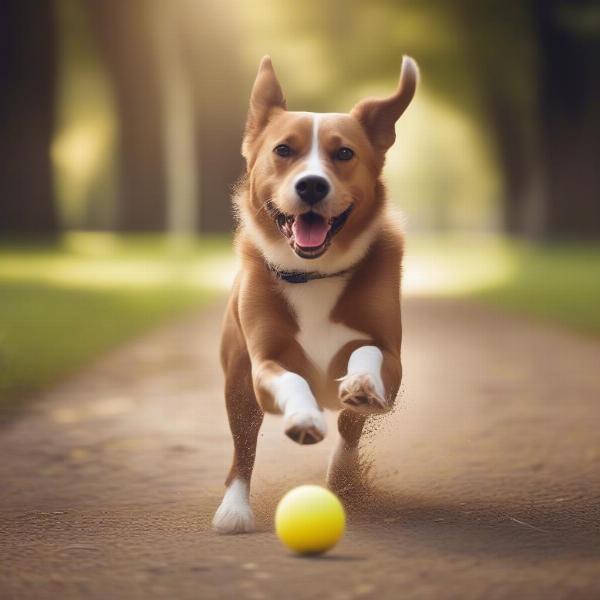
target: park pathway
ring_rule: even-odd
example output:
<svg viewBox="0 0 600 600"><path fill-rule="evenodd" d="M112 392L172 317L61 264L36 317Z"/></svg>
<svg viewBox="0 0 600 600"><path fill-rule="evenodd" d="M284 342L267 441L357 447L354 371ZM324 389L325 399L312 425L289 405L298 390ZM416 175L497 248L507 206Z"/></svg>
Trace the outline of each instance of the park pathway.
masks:
<svg viewBox="0 0 600 600"><path fill-rule="evenodd" d="M402 393L394 414L373 420L364 450L373 489L350 513L347 535L332 553L321 559L296 558L282 548L272 532L272 513L277 500L289 487L308 482L323 483L327 456L335 436L316 446L298 447L283 435L279 419L267 417L260 439L252 498L259 530L247 536L218 536L209 529L232 451L223 404L217 353L222 304L151 334L123 348L45 394L29 413L0 431L0 599L74 599L301 599L402 598L487 599L583 599L600 598L600 342L465 303L414 297L405 300L404 377Z"/></svg>

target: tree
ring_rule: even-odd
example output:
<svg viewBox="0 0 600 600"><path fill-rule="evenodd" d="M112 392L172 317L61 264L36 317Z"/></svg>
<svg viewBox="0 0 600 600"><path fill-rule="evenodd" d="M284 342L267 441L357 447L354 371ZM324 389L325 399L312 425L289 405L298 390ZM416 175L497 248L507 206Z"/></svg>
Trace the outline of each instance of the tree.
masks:
<svg viewBox="0 0 600 600"><path fill-rule="evenodd" d="M548 235L576 235L582 237L600 237L600 10L597 2L588 0L565 1L555 0L535 0L532 7L535 32L539 41L539 112L541 157L544 169L545 229Z"/></svg>
<svg viewBox="0 0 600 600"><path fill-rule="evenodd" d="M50 149L53 132L55 111L56 45L54 3L50 0L4 0L0 5L0 79L2 86L0 97L0 212L0 231L24 233L51 233L59 230L59 219L55 200Z"/></svg>
<svg viewBox="0 0 600 600"><path fill-rule="evenodd" d="M167 224L167 203L163 112L154 17L155 0L85 0L91 19L92 26L97 36L102 54L114 87L119 126L119 195L117 206L117 229L124 231L165 231Z"/></svg>
<svg viewBox="0 0 600 600"><path fill-rule="evenodd" d="M458 28L465 43L469 61L496 149L504 183L503 209L505 229L510 233L536 238L568 237L600 237L600 78L600 30L598 4L592 0L531 0L520 2L464 0L452 4Z"/></svg>
<svg viewBox="0 0 600 600"><path fill-rule="evenodd" d="M182 52L191 84L195 109L199 199L198 210L198 229L204 232L221 232L231 230L232 224L231 194L233 186L243 171L243 163L240 152L247 102L246 88L242 74L236 15L230 2L217 3L207 0L179 0Z"/></svg>

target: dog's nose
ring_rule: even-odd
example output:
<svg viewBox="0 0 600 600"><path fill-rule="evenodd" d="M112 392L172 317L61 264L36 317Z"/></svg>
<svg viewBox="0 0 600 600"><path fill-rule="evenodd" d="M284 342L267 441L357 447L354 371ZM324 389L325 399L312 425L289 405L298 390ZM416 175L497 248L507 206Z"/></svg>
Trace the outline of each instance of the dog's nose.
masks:
<svg viewBox="0 0 600 600"><path fill-rule="evenodd" d="M298 195L303 201L310 205L316 204L325 198L329 192L330 188L329 184L326 179L320 176L311 175L303 177L296 183L295 188Z"/></svg>

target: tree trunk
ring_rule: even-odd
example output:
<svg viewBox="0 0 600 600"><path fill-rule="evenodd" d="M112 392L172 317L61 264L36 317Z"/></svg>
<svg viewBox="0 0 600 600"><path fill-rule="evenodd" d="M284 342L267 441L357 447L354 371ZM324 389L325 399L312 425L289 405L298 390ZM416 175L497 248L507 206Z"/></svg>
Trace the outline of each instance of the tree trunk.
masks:
<svg viewBox="0 0 600 600"><path fill-rule="evenodd" d="M494 94L489 100L488 116L493 129L497 155L503 177L503 199L501 209L504 230L511 235L519 235L524 233L523 215L530 186L531 160L524 138L521 120L522 115L517 114L508 101Z"/></svg>
<svg viewBox="0 0 600 600"><path fill-rule="evenodd" d="M503 230L510 235L532 237L537 235L536 224L531 222L533 214L537 215L538 185L537 151L534 96L535 92L535 71L532 58L531 29L528 17L529 13L525 3L507 3L501 0L495 0L484 3L473 0L465 0L455 5L457 21L465 45L466 57L475 79L483 113L493 141L502 180L501 214Z"/></svg>
<svg viewBox="0 0 600 600"><path fill-rule="evenodd" d="M117 206L117 228L122 231L165 231L167 224L167 191L164 155L165 151L162 100L153 14L155 7L154 0L85 0L114 88L119 122L119 194Z"/></svg>
<svg viewBox="0 0 600 600"><path fill-rule="evenodd" d="M600 238L600 31L580 29L585 26L585 10L592 7L592 2L579 1L570 3L548 0L540 0L535 3L534 15L540 42L540 84L539 99L542 145L542 156L546 185L545 236L571 236L593 238ZM580 21L572 21L573 16L578 16Z"/></svg>
<svg viewBox="0 0 600 600"><path fill-rule="evenodd" d="M231 231L232 225L231 192L244 167L240 152L244 122L249 91L244 84L241 70L235 14L229 2L216 3L206 0L181 0L180 24L182 35L184 56L190 77L196 114L199 200L197 228L203 232L220 232Z"/></svg>
<svg viewBox="0 0 600 600"><path fill-rule="evenodd" d="M54 233L60 228L55 200L50 150L55 118L56 42L54 4L51 0L3 0L0 4L0 79L2 86L0 103L0 232L21 233Z"/></svg>

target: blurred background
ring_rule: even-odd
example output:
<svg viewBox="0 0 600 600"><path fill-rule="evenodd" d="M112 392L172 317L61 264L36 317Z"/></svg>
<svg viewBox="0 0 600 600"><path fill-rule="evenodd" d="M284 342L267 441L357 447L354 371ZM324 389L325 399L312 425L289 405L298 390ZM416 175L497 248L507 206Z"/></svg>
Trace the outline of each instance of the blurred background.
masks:
<svg viewBox="0 0 600 600"><path fill-rule="evenodd" d="M402 53L412 54L421 66L422 81L414 102L397 126L398 140L388 157L385 175L392 201L404 212L407 234L406 294L461 295L574 328L588 335L600 335L600 2L593 0L328 0L243 0L3 0L0 6L0 405L6 415L33 391L77 369L96 356L172 316L197 307L226 290L232 275L230 188L244 168L239 151L249 91L260 57L270 53L292 110L347 111L363 96L389 94L396 86Z"/></svg>

